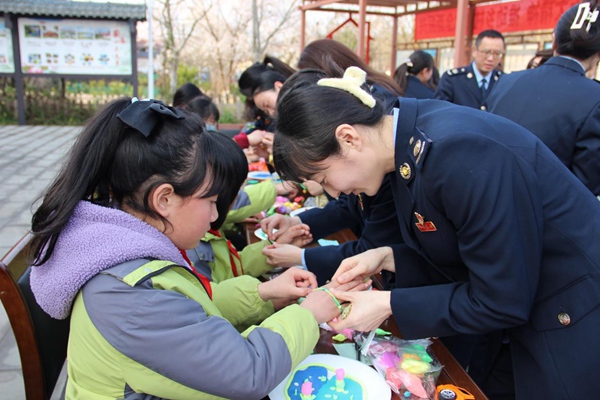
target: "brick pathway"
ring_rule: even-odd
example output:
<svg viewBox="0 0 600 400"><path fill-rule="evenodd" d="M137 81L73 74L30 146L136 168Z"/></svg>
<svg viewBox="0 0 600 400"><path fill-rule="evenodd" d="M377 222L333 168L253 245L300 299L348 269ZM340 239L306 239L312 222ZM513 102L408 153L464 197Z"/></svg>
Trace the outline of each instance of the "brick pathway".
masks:
<svg viewBox="0 0 600 400"><path fill-rule="evenodd" d="M0 255L4 255L30 228L33 205L58 171L64 156L72 144L81 127L40 126L0 126ZM0 307L0 400L20 400L25 398L20 361L15 341L3 307Z"/></svg>

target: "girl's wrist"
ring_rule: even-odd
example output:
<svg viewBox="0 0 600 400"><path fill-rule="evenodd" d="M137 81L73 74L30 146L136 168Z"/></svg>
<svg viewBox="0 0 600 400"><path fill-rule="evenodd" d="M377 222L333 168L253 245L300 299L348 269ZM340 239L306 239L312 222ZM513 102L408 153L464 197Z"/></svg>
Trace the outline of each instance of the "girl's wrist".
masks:
<svg viewBox="0 0 600 400"><path fill-rule="evenodd" d="M257 288L259 297L265 302L269 301L271 298L268 284L271 281L266 282L260 282Z"/></svg>

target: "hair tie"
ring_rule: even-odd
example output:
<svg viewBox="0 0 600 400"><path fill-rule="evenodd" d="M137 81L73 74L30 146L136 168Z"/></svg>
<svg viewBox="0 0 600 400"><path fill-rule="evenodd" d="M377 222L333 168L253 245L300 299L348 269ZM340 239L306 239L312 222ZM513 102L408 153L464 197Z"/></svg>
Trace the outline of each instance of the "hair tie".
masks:
<svg viewBox="0 0 600 400"><path fill-rule="evenodd" d="M320 79L317 83L317 85L322 86L331 87L344 90L352 94L360 100L365 105L372 108L376 105L376 100L371 94L364 91L361 87L362 84L366 83L366 72L357 67L353 66L346 69L342 78L326 78Z"/></svg>
<svg viewBox="0 0 600 400"><path fill-rule="evenodd" d="M408 58L401 64L405 64L409 67L413 67L412 59Z"/></svg>
<svg viewBox="0 0 600 400"><path fill-rule="evenodd" d="M157 100L139 100L134 97L131 104L118 114L117 118L130 127L141 133L147 138L159 122L164 118L174 119L178 120L185 119L185 115L180 110L168 106L162 102Z"/></svg>
<svg viewBox="0 0 600 400"><path fill-rule="evenodd" d="M588 21L586 29L586 32L589 32L592 23L597 21L599 12L596 8L592 11L589 3L585 2L586 3L580 3L577 10L577 13L570 28L571 30L576 29L582 28L585 22Z"/></svg>

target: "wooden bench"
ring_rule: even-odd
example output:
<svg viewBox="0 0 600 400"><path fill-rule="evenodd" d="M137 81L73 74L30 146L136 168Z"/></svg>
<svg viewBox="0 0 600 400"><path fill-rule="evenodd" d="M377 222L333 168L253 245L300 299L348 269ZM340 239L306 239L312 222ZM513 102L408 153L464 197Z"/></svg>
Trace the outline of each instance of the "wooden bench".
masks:
<svg viewBox="0 0 600 400"><path fill-rule="evenodd" d="M28 246L32 238L32 234L26 234L0 260L0 298L5 309L17 344L21 362L26 396L27 400L43 400L59 398L64 398L64 390L66 382L66 353L69 328L69 320L57 320L52 318L42 310L36 302L29 284L30 269L28 254Z"/></svg>

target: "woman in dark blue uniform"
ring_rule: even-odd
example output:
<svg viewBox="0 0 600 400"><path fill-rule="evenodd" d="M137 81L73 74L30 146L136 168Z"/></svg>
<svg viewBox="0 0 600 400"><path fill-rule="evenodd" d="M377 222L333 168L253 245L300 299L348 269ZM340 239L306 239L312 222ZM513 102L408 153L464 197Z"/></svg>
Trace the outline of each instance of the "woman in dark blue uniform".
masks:
<svg viewBox="0 0 600 400"><path fill-rule="evenodd" d="M277 131L274 147L275 168L290 180L314 179L333 196L339 193L376 194L386 174L393 173L391 183L403 244L374 249L344 260L333 279L344 281L354 276L366 276L384 270L396 272L396 289L355 293L334 292L340 300L352 303L347 318L331 325L338 329L372 330L392 314L406 339L439 336L488 334L504 343L504 356L512 354L516 399L568 399L595 398L600 392L600 380L594 378L600 358L600 344L597 339L600 320L600 203L537 137L510 120L436 100L398 99L392 116L364 89L364 72L350 67L342 79L324 79L315 84L284 85L279 96Z"/></svg>
<svg viewBox="0 0 600 400"><path fill-rule="evenodd" d="M553 46L555 55L538 68L505 75L498 83L488 99L488 105L491 112L516 122L529 130L541 139L558 157L596 196L600 195L600 85L593 80L586 78L586 72L595 68L600 58L600 20L596 19L592 22L586 19L587 15L597 13L595 5L588 3L581 3L570 8L560 19L555 29Z"/></svg>
<svg viewBox="0 0 600 400"><path fill-rule="evenodd" d="M404 97L410 98L425 99L433 98L434 92L427 84L433 76L435 64L433 57L423 50L417 50L410 55L408 59L399 66L394 73L394 79L404 91Z"/></svg>

